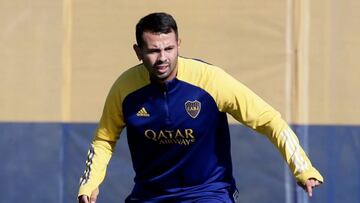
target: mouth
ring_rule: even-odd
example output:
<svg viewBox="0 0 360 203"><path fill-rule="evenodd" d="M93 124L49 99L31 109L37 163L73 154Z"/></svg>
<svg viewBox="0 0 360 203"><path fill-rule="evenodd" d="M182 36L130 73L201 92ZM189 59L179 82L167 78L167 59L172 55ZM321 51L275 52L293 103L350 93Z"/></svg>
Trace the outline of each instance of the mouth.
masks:
<svg viewBox="0 0 360 203"><path fill-rule="evenodd" d="M168 71L169 65L170 64L164 64L160 65L157 65L154 67L157 72L161 74L166 73L167 69Z"/></svg>

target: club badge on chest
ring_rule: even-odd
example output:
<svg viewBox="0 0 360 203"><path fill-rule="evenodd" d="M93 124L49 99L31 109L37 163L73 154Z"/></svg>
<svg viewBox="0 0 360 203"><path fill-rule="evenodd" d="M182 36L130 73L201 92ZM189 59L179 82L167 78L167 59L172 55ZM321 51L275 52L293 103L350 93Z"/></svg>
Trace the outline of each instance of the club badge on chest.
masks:
<svg viewBox="0 0 360 203"><path fill-rule="evenodd" d="M192 117L194 119L198 116L201 110L201 104L198 100L190 101L189 100L185 102L185 107L186 111L190 117Z"/></svg>

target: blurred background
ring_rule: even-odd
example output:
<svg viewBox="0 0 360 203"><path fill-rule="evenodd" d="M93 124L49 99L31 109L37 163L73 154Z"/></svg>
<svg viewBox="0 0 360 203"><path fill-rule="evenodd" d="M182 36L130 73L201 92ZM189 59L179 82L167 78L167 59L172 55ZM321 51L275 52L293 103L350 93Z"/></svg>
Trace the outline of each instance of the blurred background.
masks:
<svg viewBox="0 0 360 203"><path fill-rule="evenodd" d="M234 173L240 193L238 202L245 203L305 203L309 202L324 203L360 203L360 197L360 37L360 0L337 1L285 0L269 1L263 0L241 1L228 0L218 1L212 0L180 1L140 0L136 1L114 0L35 0L0 0L0 203L17 202L48 202L61 203L76 202L79 179L84 169L87 152L107 94L114 80L125 70L139 63L132 49L135 39L135 25L139 19L148 13L162 11L170 13L177 21L182 42L180 52L182 56L201 59L221 67L249 87L279 111L292 126L313 163L325 177L325 184L314 191L314 197L310 199L298 188L279 154L266 137L253 132L237 123L231 118L232 149ZM99 203L109 203L122 202L132 189L134 176L124 131L109 166L106 178L100 189Z"/></svg>

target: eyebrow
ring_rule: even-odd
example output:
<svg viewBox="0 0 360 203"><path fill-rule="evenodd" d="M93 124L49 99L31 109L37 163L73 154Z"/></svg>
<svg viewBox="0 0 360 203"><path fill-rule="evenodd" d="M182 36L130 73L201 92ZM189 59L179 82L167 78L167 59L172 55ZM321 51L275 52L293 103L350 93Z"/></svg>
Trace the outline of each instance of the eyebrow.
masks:
<svg viewBox="0 0 360 203"><path fill-rule="evenodd" d="M162 49L158 48L147 48L146 47L147 51L152 52L160 51ZM166 49L164 50L171 49L175 48L175 45L170 45L163 48Z"/></svg>

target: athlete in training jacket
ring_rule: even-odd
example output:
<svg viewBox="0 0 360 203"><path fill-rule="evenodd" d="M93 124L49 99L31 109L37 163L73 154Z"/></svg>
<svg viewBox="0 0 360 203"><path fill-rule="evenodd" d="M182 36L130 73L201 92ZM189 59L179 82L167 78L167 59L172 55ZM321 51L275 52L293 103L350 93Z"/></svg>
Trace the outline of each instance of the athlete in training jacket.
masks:
<svg viewBox="0 0 360 203"><path fill-rule="evenodd" d="M236 186L233 176L230 149L230 139L227 113L243 124L267 136L270 140L280 151L295 177L297 182L307 187L307 191L311 195L311 188L323 182L323 178L313 166L302 149L296 136L277 111L271 107L246 87L218 67L196 60L183 58L178 56L178 50L180 43L177 36L177 28L167 13L155 13L145 17L137 24L137 45L134 45L135 52L142 63L126 71L116 80L107 97L103 113L89 152L85 171L80 182L79 201L84 202L99 185L105 177L106 168L114 149L116 143L123 128L127 128L128 142L135 174L135 186L125 202L234 202L236 198Z"/></svg>

